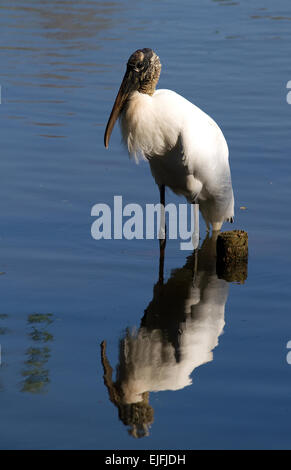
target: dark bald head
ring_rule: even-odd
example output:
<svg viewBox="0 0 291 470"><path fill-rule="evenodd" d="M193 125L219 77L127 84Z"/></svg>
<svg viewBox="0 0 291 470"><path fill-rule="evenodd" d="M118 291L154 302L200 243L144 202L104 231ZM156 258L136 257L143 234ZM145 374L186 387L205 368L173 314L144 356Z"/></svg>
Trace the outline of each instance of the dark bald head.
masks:
<svg viewBox="0 0 291 470"><path fill-rule="evenodd" d="M107 124L104 137L104 143L106 148L108 147L110 136L116 121L118 117L126 105L132 93L137 91L144 94L153 95L155 91L156 85L159 79L161 68L161 64L159 58L153 50L148 48L136 50L130 57L127 63L127 69L117 95Z"/></svg>
<svg viewBox="0 0 291 470"><path fill-rule="evenodd" d="M161 68L161 64L159 58L153 50L148 48L136 50L130 57L127 63L127 70L133 72L140 84L138 91L149 94L153 94L160 75Z"/></svg>

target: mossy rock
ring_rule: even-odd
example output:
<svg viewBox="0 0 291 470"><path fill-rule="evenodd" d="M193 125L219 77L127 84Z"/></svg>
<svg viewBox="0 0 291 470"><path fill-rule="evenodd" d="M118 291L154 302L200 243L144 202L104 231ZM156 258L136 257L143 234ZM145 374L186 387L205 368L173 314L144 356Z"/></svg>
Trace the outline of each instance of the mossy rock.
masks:
<svg viewBox="0 0 291 470"><path fill-rule="evenodd" d="M216 268L218 277L224 279L229 282L236 282L243 283L247 278L248 250L248 233L242 230L234 230L232 231L223 232L218 235L217 242L217 263Z"/></svg>

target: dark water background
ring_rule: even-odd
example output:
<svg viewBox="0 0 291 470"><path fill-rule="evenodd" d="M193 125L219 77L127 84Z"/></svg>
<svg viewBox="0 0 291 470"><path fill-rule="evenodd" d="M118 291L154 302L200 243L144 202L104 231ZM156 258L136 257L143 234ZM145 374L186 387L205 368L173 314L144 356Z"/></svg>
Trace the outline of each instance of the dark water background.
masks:
<svg viewBox="0 0 291 470"><path fill-rule="evenodd" d="M209 0L183 1L164 0L109 2L40 0L36 1L4 0L0 7L1 107L0 214L0 286L1 292L0 325L1 360L0 375L0 444L3 449L44 448L123 449L134 448L291 448L291 366L286 362L287 343L291 337L290 286L291 106L286 103L286 84L290 79L291 5L285 0L213 1ZM203 109L219 123L229 144L236 203L235 227L249 231L249 253L248 280L242 285L230 284L225 311L225 328L213 353L213 361L196 368L192 374L193 384L177 391L150 392L149 402L155 414L147 437L136 439L129 435L104 384L100 353L100 341L107 341L107 354L114 370L118 362L119 339L124 338L126 328L139 328L145 310L151 302L158 273L158 244L156 240L93 240L90 235L92 206L100 201L112 205L114 195L122 195L124 203L153 203L158 201L158 192L146 164L133 165L121 144L119 130L114 131L109 152L103 146L104 128L129 55L139 47L152 47L160 56L163 66L159 87L173 89ZM165 275L167 281L173 269L184 267L188 253L180 251L178 240L167 244ZM183 202L168 192L167 202Z"/></svg>

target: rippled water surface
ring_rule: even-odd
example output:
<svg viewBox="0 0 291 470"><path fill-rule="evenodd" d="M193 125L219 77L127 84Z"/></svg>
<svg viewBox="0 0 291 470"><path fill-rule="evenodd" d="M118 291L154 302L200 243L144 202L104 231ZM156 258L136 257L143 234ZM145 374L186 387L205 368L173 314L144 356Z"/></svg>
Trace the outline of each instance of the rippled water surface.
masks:
<svg viewBox="0 0 291 470"><path fill-rule="evenodd" d="M291 339L290 286L291 106L286 103L287 83L290 79L291 6L284 0L214 0L180 1L167 0L97 2L82 0L4 0L0 5L1 59L0 283L1 295L0 320L1 364L0 371L1 449L99 449L290 448L291 416L291 368L287 360L287 342ZM205 239L205 226L201 227L201 249L197 258L179 248L179 241L171 240L167 243L164 286L158 286L159 249L157 240L94 240L91 236L91 207L99 202L112 206L114 195L122 195L124 203L157 203L159 195L146 163L137 166L128 159L117 128L113 132L109 152L103 148L103 131L129 55L137 48L152 47L160 57L163 66L159 87L173 89L209 113L221 126L229 145L236 204L235 228L249 231L248 277L243 285L217 278L212 239ZM166 195L168 202L183 202L169 191Z"/></svg>

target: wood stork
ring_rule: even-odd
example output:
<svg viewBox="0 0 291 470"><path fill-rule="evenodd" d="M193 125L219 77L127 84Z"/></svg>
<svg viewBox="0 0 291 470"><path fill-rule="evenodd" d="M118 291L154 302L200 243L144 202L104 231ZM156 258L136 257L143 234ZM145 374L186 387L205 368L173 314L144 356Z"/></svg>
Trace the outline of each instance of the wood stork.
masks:
<svg viewBox="0 0 291 470"><path fill-rule="evenodd" d="M129 154L137 159L141 157L148 160L152 174L160 190L160 203L165 206L165 186L169 187L174 193L185 196L188 201L193 204L198 203L208 231L211 223L213 231L219 231L224 221L233 222L234 212L234 202L230 170L228 158L228 147L222 132L214 120L192 103L173 91L165 89L155 90L160 75L161 65L159 58L153 50L146 48L135 51L129 58L126 71L108 121L104 137L104 145L108 147L110 136L117 118L119 117L123 139L128 148Z"/></svg>

